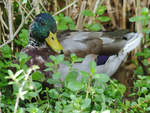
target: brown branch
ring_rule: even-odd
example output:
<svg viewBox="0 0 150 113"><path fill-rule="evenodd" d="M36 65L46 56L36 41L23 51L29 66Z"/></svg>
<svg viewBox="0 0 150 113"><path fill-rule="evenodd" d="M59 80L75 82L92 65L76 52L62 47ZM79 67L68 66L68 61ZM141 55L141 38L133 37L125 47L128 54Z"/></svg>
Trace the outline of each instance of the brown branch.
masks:
<svg viewBox="0 0 150 113"><path fill-rule="evenodd" d="M77 2L79 0L76 0L70 4L59 11L54 14L53 16L55 16L60 13L64 11L69 8Z"/></svg>
<svg viewBox="0 0 150 113"><path fill-rule="evenodd" d="M80 10L80 13L77 21L77 25L76 28L78 29L82 29L83 26L82 21L83 23L83 18L82 11L85 10L86 4L86 0L83 0L82 3Z"/></svg>
<svg viewBox="0 0 150 113"><path fill-rule="evenodd" d="M34 8L30 11L26 17L25 19L24 14L25 13L23 13L21 8L21 4L19 4L20 8L19 8L22 16L22 20L20 25L19 26L16 31L11 38L8 38L10 39L6 42L4 42L1 46L0 44L0 48L1 48L7 44L8 44L13 41L16 36L19 32L23 26L28 17L31 15L34 10Z"/></svg>
<svg viewBox="0 0 150 113"><path fill-rule="evenodd" d="M12 7L11 4L12 6L12 1L10 0L6 1L8 2L7 6L8 4L7 9L8 7L8 13L9 27L9 38L10 40L13 39L13 32L12 19L13 18L12 15L12 9L11 11Z"/></svg>

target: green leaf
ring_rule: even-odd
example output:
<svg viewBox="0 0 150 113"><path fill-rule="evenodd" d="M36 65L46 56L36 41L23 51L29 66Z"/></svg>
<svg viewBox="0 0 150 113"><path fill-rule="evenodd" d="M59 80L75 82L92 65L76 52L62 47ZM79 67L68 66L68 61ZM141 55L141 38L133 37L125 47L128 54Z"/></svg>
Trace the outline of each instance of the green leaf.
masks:
<svg viewBox="0 0 150 113"><path fill-rule="evenodd" d="M80 82L76 80L72 80L74 81L70 81L67 85L67 89L68 88L72 91L77 91L83 88L83 84Z"/></svg>
<svg viewBox="0 0 150 113"><path fill-rule="evenodd" d="M83 10L82 13L84 16L90 16L88 17L92 16L95 16L95 14L90 10Z"/></svg>
<svg viewBox="0 0 150 113"><path fill-rule="evenodd" d="M19 60L21 67L24 67L25 63L29 60L30 60L31 56L29 56L26 54L21 52L19 55Z"/></svg>
<svg viewBox="0 0 150 113"><path fill-rule="evenodd" d="M99 6L97 10L96 14L101 15L103 15L107 8L105 7L107 6Z"/></svg>
<svg viewBox="0 0 150 113"><path fill-rule="evenodd" d="M149 10L149 9L145 7L141 9L141 14L146 16L147 14L148 16Z"/></svg>
<svg viewBox="0 0 150 113"><path fill-rule="evenodd" d="M89 73L84 71L80 71L80 74L85 77L88 77L89 75Z"/></svg>
<svg viewBox="0 0 150 113"><path fill-rule="evenodd" d="M135 17L132 17L128 20L131 22L136 22L145 20L145 16L133 16Z"/></svg>
<svg viewBox="0 0 150 113"><path fill-rule="evenodd" d="M90 64L90 71L93 75L95 73L96 69L96 62L95 61L91 61Z"/></svg>
<svg viewBox="0 0 150 113"><path fill-rule="evenodd" d="M66 82L77 80L78 73L74 71L70 71L72 72L68 73L65 79L65 83Z"/></svg>
<svg viewBox="0 0 150 113"><path fill-rule="evenodd" d="M85 24L84 26L88 29L92 31L100 31L101 29L101 25L97 23L93 24L88 25L90 24Z"/></svg>
<svg viewBox="0 0 150 113"><path fill-rule="evenodd" d="M64 60L64 55L58 55L56 58L56 64L59 64L63 62Z"/></svg>
<svg viewBox="0 0 150 113"><path fill-rule="evenodd" d="M94 77L102 82L106 83L107 82L110 80L109 76L105 74L94 74Z"/></svg>
<svg viewBox="0 0 150 113"><path fill-rule="evenodd" d="M50 55L49 58L54 62L56 62L56 57L52 55Z"/></svg>
<svg viewBox="0 0 150 113"><path fill-rule="evenodd" d="M53 79L57 79L56 80L60 78L61 74L60 72L57 72L52 75Z"/></svg>
<svg viewBox="0 0 150 113"><path fill-rule="evenodd" d="M0 49L1 52L3 57L6 58L11 58L12 56L12 51L9 45L6 45L1 48Z"/></svg>
<svg viewBox="0 0 150 113"><path fill-rule="evenodd" d="M59 31L63 30L67 30L68 28L68 26L67 25L62 23L63 24L59 24L57 27L57 28Z"/></svg>
<svg viewBox="0 0 150 113"><path fill-rule="evenodd" d="M16 44L19 45L23 46L24 48L28 43L28 30L26 29L22 29L20 34L19 35L18 39L15 39Z"/></svg>
<svg viewBox="0 0 150 113"><path fill-rule="evenodd" d="M143 68L140 66L138 67L137 68L134 72L135 75L143 75L144 73Z"/></svg>
<svg viewBox="0 0 150 113"><path fill-rule="evenodd" d="M148 91L147 87L142 87L141 92L141 93L146 94Z"/></svg>
<svg viewBox="0 0 150 113"><path fill-rule="evenodd" d="M91 99L87 98L83 101L83 104L81 106L84 110L85 108L90 107L91 101Z"/></svg>
<svg viewBox="0 0 150 113"><path fill-rule="evenodd" d="M110 18L106 16L101 16L96 19L102 22L106 22L110 21Z"/></svg>
<svg viewBox="0 0 150 113"><path fill-rule="evenodd" d="M58 99L59 97L59 93L54 89L50 89L48 92L50 97L54 99Z"/></svg>
<svg viewBox="0 0 150 113"><path fill-rule="evenodd" d="M43 82L45 80L45 76L40 72L39 71L32 73L32 79L35 80Z"/></svg>
<svg viewBox="0 0 150 113"><path fill-rule="evenodd" d="M142 31L143 32L147 34L150 34L150 29L148 28L143 28Z"/></svg>
<svg viewBox="0 0 150 113"><path fill-rule="evenodd" d="M75 24L69 24L69 29L72 30L76 30Z"/></svg>
<svg viewBox="0 0 150 113"><path fill-rule="evenodd" d="M147 59L145 59L142 61L145 66L148 66L149 64Z"/></svg>

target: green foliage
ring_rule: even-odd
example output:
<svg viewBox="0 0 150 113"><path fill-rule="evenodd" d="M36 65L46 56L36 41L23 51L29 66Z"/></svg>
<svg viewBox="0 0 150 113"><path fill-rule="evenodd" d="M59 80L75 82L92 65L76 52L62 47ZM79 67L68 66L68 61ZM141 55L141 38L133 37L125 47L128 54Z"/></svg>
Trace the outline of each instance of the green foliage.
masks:
<svg viewBox="0 0 150 113"><path fill-rule="evenodd" d="M145 7L141 9L141 16L136 16L129 18L130 22L139 22L141 23L143 28L142 31L144 35L144 46L142 51L137 53L136 52L136 56L140 59L140 64L136 64L137 66L136 70L134 72L135 75L137 75L137 79L134 83L133 93L129 95L131 97L136 99L130 103L131 109L132 107L132 112L141 112L145 113L150 112L149 106L150 102L150 92L149 88L150 88L148 84L150 83L150 77L145 75L147 75L147 73L150 73L149 66L148 58L150 57L150 49L145 45L149 44L150 40L149 33L150 35L150 31L148 27L147 26L150 20L150 16L149 9ZM141 66L139 65L142 64Z"/></svg>
<svg viewBox="0 0 150 113"><path fill-rule="evenodd" d="M105 6L99 6L96 12L96 14L95 14L90 10L85 10L81 13L85 16L94 18L93 19L93 20L91 24L84 24L85 28L89 29L87 30L96 31L100 31L102 27L101 28L101 24L99 24L96 20L100 21L101 22L106 22L110 21L110 18L106 16L103 16L104 12L105 14L106 8Z"/></svg>
<svg viewBox="0 0 150 113"><path fill-rule="evenodd" d="M81 70L78 74L78 70L73 68L74 63L82 62L83 58L79 58L73 53L68 61L64 59L64 55L54 56L49 57L52 62L46 63L47 69L44 71L50 71L53 73L52 77L47 80L45 76L39 71L37 65L29 68L25 63L32 57L30 57L23 53L18 53L14 55L19 61L18 65L14 63L14 56L11 47L7 45L0 49L0 91L1 93L0 102L1 100L0 107L3 113L10 113L14 112L14 108L16 103L16 99L19 98L19 102L18 106L17 113L75 113L103 113L103 111L107 112L116 113L150 113L150 88L149 84L150 82L150 78L145 71L144 65L149 72L150 72L148 57L150 57L150 51L148 47L150 40L149 35L150 31L147 26L150 19L150 16L148 8L142 8L141 12L141 16L137 16L130 18L130 22L141 22L143 27L142 31L145 33L144 47L142 51L137 53L136 55L140 60L143 65L136 64L137 68L134 72L135 75L137 75L137 80L134 81L132 91L127 97L130 97L130 99L123 97L126 91L126 87L122 84L118 83L118 80L113 80L106 75L102 73L96 73L96 64L93 60L90 64L90 72L82 71ZM90 10L85 10L81 13L85 16L92 18L92 24L85 23L85 28L92 31L99 31L102 27L100 23L104 22L108 22L110 18L102 15L106 12L106 6L99 6L95 14ZM73 21L70 17L60 14L55 17L58 26L58 30L68 30L66 29L74 30L75 26ZM28 31L24 26L14 42L19 46L25 47L28 43ZM67 66L69 71L65 78L64 82L60 81L61 73L58 72L59 64L63 64ZM18 2L14 1L13 3L13 7L15 14L17 26L21 19L21 15L18 14L19 8ZM27 8L31 9L28 0L21 0L21 4L26 6ZM46 81L49 86L55 86L53 87L44 87L44 89L42 85ZM79 74L82 78L79 82L78 78ZM29 23L31 20L25 20ZM14 67L15 69L15 74L14 71Z"/></svg>
<svg viewBox="0 0 150 113"><path fill-rule="evenodd" d="M67 29L71 30L75 30L75 25L72 19L68 16L64 16L64 14L60 13L59 15L54 17L55 21L56 19L57 27L58 31L65 30L69 30Z"/></svg>
<svg viewBox="0 0 150 113"><path fill-rule="evenodd" d="M20 34L19 35L18 39L15 40L15 43L18 45L25 47L28 43L28 30L26 29L22 29Z"/></svg>
<svg viewBox="0 0 150 113"><path fill-rule="evenodd" d="M3 59L4 58L11 58L12 56L12 51L9 45L4 45L6 46L3 46L0 50L2 54Z"/></svg>

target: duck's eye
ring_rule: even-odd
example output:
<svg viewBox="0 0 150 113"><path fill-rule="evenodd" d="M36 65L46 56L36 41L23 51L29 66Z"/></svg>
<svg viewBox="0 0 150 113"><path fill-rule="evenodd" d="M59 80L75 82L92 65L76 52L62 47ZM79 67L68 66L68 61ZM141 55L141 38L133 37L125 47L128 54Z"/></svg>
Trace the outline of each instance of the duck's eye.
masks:
<svg viewBox="0 0 150 113"><path fill-rule="evenodd" d="M42 26L45 26L45 23L41 18L40 23Z"/></svg>

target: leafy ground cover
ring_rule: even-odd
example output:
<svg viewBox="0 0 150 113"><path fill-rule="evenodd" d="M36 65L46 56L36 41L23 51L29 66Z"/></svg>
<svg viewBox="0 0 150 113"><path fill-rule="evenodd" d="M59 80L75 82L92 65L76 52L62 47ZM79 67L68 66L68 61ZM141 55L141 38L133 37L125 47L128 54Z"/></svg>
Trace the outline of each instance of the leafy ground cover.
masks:
<svg viewBox="0 0 150 113"><path fill-rule="evenodd" d="M44 75L39 72L38 69L40 67L34 66L29 68L25 63L31 58L25 54L19 53L20 49L24 47L28 44L28 26L31 22L36 12L32 13L32 15L27 19L18 35L17 35L12 44L4 45L0 50L0 111L3 113L27 113L25 112L34 113L99 113L103 112L120 113L150 113L150 75L150 67L149 69L150 61L150 53L149 44L150 40L149 35L150 31L149 27L150 15L148 8L144 7L139 11L140 15L132 16L129 21L138 24L140 23L142 27L141 31L144 35L140 49L142 49L133 56L135 60L129 59L131 60L127 62L132 62L137 68L133 70L132 79L132 84L128 86L119 82L115 79L110 78L104 74L99 74L95 73L95 69L96 63L91 61L90 66L90 73L81 71L80 73L83 77L82 81L77 81L76 79L78 75L77 70L72 68L72 65L76 62L83 60L72 53L70 60L64 60L64 55L54 56L50 56L50 58L53 62L49 62L46 64L47 68L45 71L50 70L54 72L52 78L48 80L48 83L56 87L49 87L43 88L42 83L45 79ZM72 18L66 13L60 13L57 15L55 17L58 26L58 30L68 30L66 29L74 30L77 28L81 28L87 30L96 31L103 30L105 26L115 25L114 23L110 24L110 22L113 22L113 16L111 16L108 9L109 3L105 5L100 5L95 12L89 8L81 11L81 15L84 17L83 22L83 26L78 26L74 23L76 19ZM14 25L15 24L14 28L17 28L21 22L21 18L23 14L27 17L27 12L32 9L31 4L32 1L23 0L21 1L13 1L13 11L15 19ZM60 82L59 78L62 74L57 72L57 65L62 63L68 66L70 70L64 82ZM0 42L2 45L6 37L8 31L6 26L3 23L0 28L2 39ZM56 13L55 8L51 9L52 4L58 5L58 3L49 2L48 6L44 4L47 11L50 9ZM7 16L7 12L3 10L4 6L2 4L3 18L4 20ZM12 60L19 59L19 64L14 64ZM40 11L43 12L42 6L40 2ZM16 68L16 72L13 72L11 68ZM57 87L58 83L59 84L64 87ZM139 1L136 1L138 6ZM90 18L88 22L88 18Z"/></svg>

